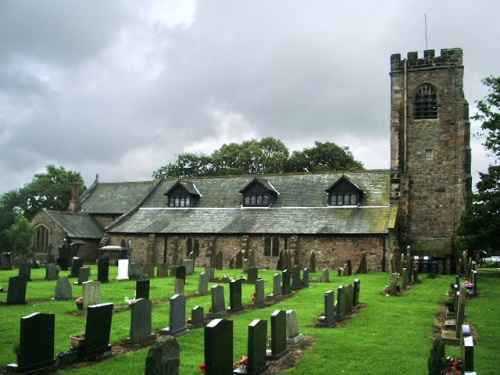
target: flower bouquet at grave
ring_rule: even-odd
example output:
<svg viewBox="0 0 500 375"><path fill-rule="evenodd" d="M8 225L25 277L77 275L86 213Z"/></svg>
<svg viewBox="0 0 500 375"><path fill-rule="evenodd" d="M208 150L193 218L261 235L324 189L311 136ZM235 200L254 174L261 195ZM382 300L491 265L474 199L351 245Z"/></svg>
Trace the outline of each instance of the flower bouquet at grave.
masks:
<svg viewBox="0 0 500 375"><path fill-rule="evenodd" d="M251 295L252 301L253 302L251 303L256 304L257 300L256 292L255 292Z"/></svg>
<svg viewBox="0 0 500 375"><path fill-rule="evenodd" d="M248 357L246 356L242 356L242 359L234 364L234 369L237 369L241 371L246 372L247 367L248 363Z"/></svg>
<svg viewBox="0 0 500 375"><path fill-rule="evenodd" d="M78 297L75 301L76 305L78 309L78 310L82 310L83 308L83 297L82 296Z"/></svg>
<svg viewBox="0 0 500 375"><path fill-rule="evenodd" d="M447 375L456 375L461 374L462 365L460 360L452 357L447 357L445 363L445 370L444 374Z"/></svg>
<svg viewBox="0 0 500 375"><path fill-rule="evenodd" d="M125 297L124 300L130 308L132 304L133 305L136 301L135 297L132 299L127 298L129 297Z"/></svg>
<svg viewBox="0 0 500 375"><path fill-rule="evenodd" d="M199 365L198 368L200 371L201 372L205 372L206 365L204 364L206 363L203 363Z"/></svg>

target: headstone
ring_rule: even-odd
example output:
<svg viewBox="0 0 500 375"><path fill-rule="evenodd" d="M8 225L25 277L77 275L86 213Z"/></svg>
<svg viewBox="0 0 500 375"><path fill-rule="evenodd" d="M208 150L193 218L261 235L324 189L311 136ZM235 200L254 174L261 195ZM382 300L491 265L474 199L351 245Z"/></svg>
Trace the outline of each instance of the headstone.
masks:
<svg viewBox="0 0 500 375"><path fill-rule="evenodd" d="M183 261L183 265L185 268L186 272L186 276L191 275L195 272L194 271L195 261L191 259L184 259Z"/></svg>
<svg viewBox="0 0 500 375"><path fill-rule="evenodd" d="M1 270L12 270L13 268L12 261L12 257L10 252L2 252L0 255L0 260Z"/></svg>
<svg viewBox="0 0 500 375"><path fill-rule="evenodd" d="M131 313L130 337L126 339L126 343L131 344L137 344L146 341L152 340L157 336L152 333L152 302L148 299L140 298L130 305Z"/></svg>
<svg viewBox="0 0 500 375"><path fill-rule="evenodd" d="M169 321L169 326L160 330L159 333L161 335L166 335L177 336L188 332L188 329L186 325L186 299L187 299L184 295L176 294L170 298Z"/></svg>
<svg viewBox="0 0 500 375"><path fill-rule="evenodd" d="M267 370L268 366L266 362L267 329L267 321L259 319L255 319L249 324L248 328L247 357L247 364L241 368L238 368L234 370L233 374L262 374Z"/></svg>
<svg viewBox="0 0 500 375"><path fill-rule="evenodd" d="M196 306L192 309L191 316L191 324L195 326L200 326L204 324L204 310L203 306Z"/></svg>
<svg viewBox="0 0 500 375"><path fill-rule="evenodd" d="M236 254L235 261L235 269L242 269L243 263L243 253L240 249Z"/></svg>
<svg viewBox="0 0 500 375"><path fill-rule="evenodd" d="M150 291L150 279L140 279L136 281L136 290L135 299L149 299Z"/></svg>
<svg viewBox="0 0 500 375"><path fill-rule="evenodd" d="M72 287L70 282L68 278L67 277L63 277L59 279L58 280L55 289L55 300L69 300L73 299L72 292Z"/></svg>
<svg viewBox="0 0 500 375"><path fill-rule="evenodd" d="M77 257L73 257L72 260L72 265L70 277L75 278L79 277L79 271L82 266L83 268L83 259Z"/></svg>
<svg viewBox="0 0 500 375"><path fill-rule="evenodd" d="M294 265L291 272L292 288L294 290L298 290L302 288L302 285L300 275L300 269L298 265Z"/></svg>
<svg viewBox="0 0 500 375"><path fill-rule="evenodd" d="M202 272L199 276L198 287L198 294L199 296L203 296L208 294L208 288L209 282L208 275L206 272Z"/></svg>
<svg viewBox="0 0 500 375"><path fill-rule="evenodd" d="M255 266L255 251L252 249L250 249L248 253L249 268L254 268Z"/></svg>
<svg viewBox="0 0 500 375"><path fill-rule="evenodd" d="M323 269L322 273L322 277L321 281L325 283L328 282L330 282L329 270L325 268L326 269Z"/></svg>
<svg viewBox="0 0 500 375"><path fill-rule="evenodd" d="M275 297L273 298L278 299L282 297L281 280L281 274L275 274L273 277L273 292L272 297Z"/></svg>
<svg viewBox="0 0 500 375"><path fill-rule="evenodd" d="M242 264L242 270L243 272L247 272L250 267L250 263L248 259L243 259Z"/></svg>
<svg viewBox="0 0 500 375"><path fill-rule="evenodd" d="M233 321L224 319L213 319L204 329L204 347L205 373L208 375L233 375Z"/></svg>
<svg viewBox="0 0 500 375"><path fill-rule="evenodd" d="M279 257L278 257L276 270L281 270L281 271L285 269L284 266L284 251L282 251L279 253Z"/></svg>
<svg viewBox="0 0 500 375"><path fill-rule="evenodd" d="M456 314L456 327L455 325L456 333L456 338L460 338L461 330L462 324L463 326L465 312L466 296L461 293L458 304L458 308Z"/></svg>
<svg viewBox="0 0 500 375"><path fill-rule="evenodd" d="M291 274L289 270L285 269L282 273L282 294L285 295L291 294Z"/></svg>
<svg viewBox="0 0 500 375"><path fill-rule="evenodd" d="M315 252L313 251L311 251L309 265L309 267L312 273L316 272L316 259Z"/></svg>
<svg viewBox="0 0 500 375"><path fill-rule="evenodd" d="M128 277L131 279L139 279L142 275L143 268L143 264L141 263L130 263L128 266Z"/></svg>
<svg viewBox="0 0 500 375"><path fill-rule="evenodd" d="M23 277L19 276L11 277L10 276L9 280L7 296L7 304L10 305L26 304L26 299L27 279Z"/></svg>
<svg viewBox="0 0 500 375"><path fill-rule="evenodd" d="M468 336L463 339L462 360L462 371L474 371L474 341L472 336Z"/></svg>
<svg viewBox="0 0 500 375"><path fill-rule="evenodd" d="M259 307L263 307L266 305L265 300L265 289L264 291L265 281L262 279L257 279L255 283L255 287L254 306Z"/></svg>
<svg viewBox="0 0 500 375"><path fill-rule="evenodd" d="M146 359L145 370L145 375L179 375L180 361L180 346L174 337L170 336L160 336L157 340L151 347L148 352Z"/></svg>
<svg viewBox="0 0 500 375"><path fill-rule="evenodd" d="M403 268L401 276L401 292L403 293L407 290L408 284L408 270L405 268Z"/></svg>
<svg viewBox="0 0 500 375"><path fill-rule="evenodd" d="M91 305L96 305L101 303L101 285L99 281L87 281L82 284L83 308L84 311Z"/></svg>
<svg viewBox="0 0 500 375"><path fill-rule="evenodd" d="M342 321L344 318L346 311L346 298L345 287L343 286L339 286L337 290L337 302L336 313L336 317L338 321Z"/></svg>
<svg viewBox="0 0 500 375"><path fill-rule="evenodd" d="M359 305L360 286L360 281L359 279L355 279L354 281L353 300L353 306L355 307Z"/></svg>
<svg viewBox="0 0 500 375"><path fill-rule="evenodd" d="M258 269L254 267L250 267L247 272L247 280L249 283L254 284L258 278Z"/></svg>
<svg viewBox="0 0 500 375"><path fill-rule="evenodd" d="M478 296L478 272L474 270L474 271L471 272L471 281L473 285L471 290L470 295L471 296L475 297Z"/></svg>
<svg viewBox="0 0 500 375"><path fill-rule="evenodd" d="M184 279L176 278L175 277L174 284L174 294L179 294L184 295L184 291L185 281Z"/></svg>
<svg viewBox="0 0 500 375"><path fill-rule="evenodd" d="M141 278L142 276L146 276L150 279L155 277L155 265L152 263L145 263L142 268L141 274Z"/></svg>
<svg viewBox="0 0 500 375"><path fill-rule="evenodd" d="M205 272L208 276L209 281L214 279L214 267L209 266L205 266Z"/></svg>
<svg viewBox="0 0 500 375"><path fill-rule="evenodd" d="M129 278L129 272L128 274L129 268L129 260L127 259L118 259L118 271L117 280L128 280Z"/></svg>
<svg viewBox="0 0 500 375"><path fill-rule="evenodd" d="M223 268L223 254L221 250L219 250L216 254L215 264L215 268L219 270L222 270Z"/></svg>
<svg viewBox="0 0 500 375"><path fill-rule="evenodd" d="M463 353L464 349L463 347L464 343L464 338L471 336L471 332L470 327L469 325L462 325L461 330L460 342L461 348L461 353Z"/></svg>
<svg viewBox="0 0 500 375"><path fill-rule="evenodd" d="M211 298L212 304L210 313L207 316L212 318L220 316L225 315L226 311L224 295L224 290L223 286L219 285L214 285L211 289Z"/></svg>
<svg viewBox="0 0 500 375"><path fill-rule="evenodd" d="M90 277L90 267L81 267L79 270L78 280L77 284L80 285L84 284L83 283L88 281Z"/></svg>
<svg viewBox="0 0 500 375"><path fill-rule="evenodd" d="M175 276L177 279L181 279L185 281L186 275L186 267L184 266L178 266L176 270L176 272Z"/></svg>
<svg viewBox="0 0 500 375"><path fill-rule="evenodd" d="M105 283L109 282L109 258L105 257L103 257L98 259L98 275L97 280L101 282L101 283Z"/></svg>
<svg viewBox="0 0 500 375"><path fill-rule="evenodd" d="M93 305L88 307L87 312L85 335L85 344L81 352L81 357L86 358L94 358L99 357L103 354L112 350L110 343L109 345L113 310L113 303L105 303L103 304Z"/></svg>
<svg viewBox="0 0 500 375"><path fill-rule="evenodd" d="M67 271L69 269L70 257L70 253L69 249L66 244L64 244L58 247L59 252L57 260L57 264L60 266L61 270Z"/></svg>
<svg viewBox="0 0 500 375"><path fill-rule="evenodd" d="M244 308L242 304L242 288L241 281L239 280L232 280L229 285L230 299L230 305L228 309L226 310L230 313L234 313L243 310Z"/></svg>
<svg viewBox="0 0 500 375"><path fill-rule="evenodd" d="M348 259L346 263L345 272L345 276L351 276L352 274L352 263L350 259Z"/></svg>
<svg viewBox="0 0 500 375"><path fill-rule="evenodd" d="M288 345L295 345L303 341L304 337L303 335L299 333L299 328L297 314L296 310L286 310L287 333L287 340L286 340Z"/></svg>
<svg viewBox="0 0 500 375"><path fill-rule="evenodd" d="M287 348L286 335L286 312L283 310L275 310L271 315L271 349L266 352L267 360L272 361L276 361L280 359L289 353L289 349Z"/></svg>
<svg viewBox="0 0 500 375"><path fill-rule="evenodd" d="M19 265L19 269L18 276L21 277L22 277L28 281L31 281L31 271L32 265L29 263L24 262Z"/></svg>
<svg viewBox="0 0 500 375"><path fill-rule="evenodd" d="M163 264L159 264L157 268L157 277L168 277L168 264L166 263L161 263Z"/></svg>
<svg viewBox="0 0 500 375"><path fill-rule="evenodd" d="M231 269L235 269L235 257L232 257L229 262L229 268Z"/></svg>
<svg viewBox="0 0 500 375"><path fill-rule="evenodd" d="M46 267L46 273L45 278L48 280L56 280L58 277L58 273L59 273L56 265L52 263L48 263Z"/></svg>
<svg viewBox="0 0 500 375"><path fill-rule="evenodd" d="M345 309L347 315L348 314L352 312L353 300L353 288L352 284L349 284L345 286L346 304L345 303L346 307Z"/></svg>
<svg viewBox="0 0 500 375"><path fill-rule="evenodd" d="M335 323L335 316L334 295L334 291L330 290L324 293L324 311L322 316L320 316L316 325L318 327L332 327Z"/></svg>
<svg viewBox="0 0 500 375"><path fill-rule="evenodd" d="M6 369L8 373L32 374L37 373L50 373L58 371L54 354L55 315L37 312L22 318L20 324L21 328L19 346L19 353L17 357L18 363L7 365Z"/></svg>
<svg viewBox="0 0 500 375"><path fill-rule="evenodd" d="M302 284L304 288L309 288L310 276L310 272L308 268L304 268L303 273L303 277Z"/></svg>

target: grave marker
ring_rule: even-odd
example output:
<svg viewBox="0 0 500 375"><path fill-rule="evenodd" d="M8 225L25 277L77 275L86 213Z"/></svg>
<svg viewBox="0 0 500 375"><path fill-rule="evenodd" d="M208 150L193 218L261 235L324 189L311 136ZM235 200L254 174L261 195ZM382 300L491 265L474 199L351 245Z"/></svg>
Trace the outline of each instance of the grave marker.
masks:
<svg viewBox="0 0 500 375"><path fill-rule="evenodd" d="M149 278L147 279L140 279L136 281L136 288L135 299L149 299L150 291L150 280Z"/></svg>
<svg viewBox="0 0 500 375"><path fill-rule="evenodd" d="M105 283L109 282L109 258L105 257L103 257L98 259L98 275L97 280L101 282L101 283Z"/></svg>
<svg viewBox="0 0 500 375"><path fill-rule="evenodd" d="M282 273L282 289L281 291L283 295L286 295L291 294L291 275L289 270L287 269L285 269Z"/></svg>
<svg viewBox="0 0 500 375"><path fill-rule="evenodd" d="M56 265L52 263L48 263L46 267L46 271L45 278L48 280L55 280L59 277L58 276L59 273Z"/></svg>
<svg viewBox="0 0 500 375"><path fill-rule="evenodd" d="M188 332L188 329L186 325L186 302L187 298L183 295L177 294L170 298L169 321L169 326L159 331L159 335L165 335L178 336Z"/></svg>
<svg viewBox="0 0 500 375"><path fill-rule="evenodd" d="M96 305L101 303L101 294L100 285L101 285L99 281L87 281L82 284L83 307L83 310L85 310L91 305Z"/></svg>
<svg viewBox="0 0 500 375"><path fill-rule="evenodd" d="M208 375L233 375L233 321L222 319L213 319L204 329L204 345L205 373Z"/></svg>
<svg viewBox="0 0 500 375"><path fill-rule="evenodd" d="M262 279L257 279L255 283L255 294L253 304L254 302L254 306L258 307L262 307L266 306L265 299L265 288L264 290L265 285L265 281Z"/></svg>
<svg viewBox="0 0 500 375"><path fill-rule="evenodd" d="M12 262L12 257L10 252L2 252L0 255L0 260L1 270L11 270L13 269Z"/></svg>
<svg viewBox="0 0 500 375"><path fill-rule="evenodd" d="M75 278L79 277L79 271L82 266L83 268L83 259L77 257L73 257L72 260L72 264L70 277Z"/></svg>
<svg viewBox="0 0 500 375"><path fill-rule="evenodd" d="M142 268L142 272L141 276L146 276L150 279L155 277L155 265L152 263L145 263Z"/></svg>
<svg viewBox="0 0 500 375"><path fill-rule="evenodd" d="M81 267L79 270L78 280L77 285L82 285L83 283L88 281L90 276L90 267Z"/></svg>
<svg viewBox="0 0 500 375"><path fill-rule="evenodd" d="M247 354L247 362L246 366L242 366L234 370L233 374L247 374L256 375L264 373L268 367L266 360L267 328L267 321L259 319L255 319L249 324L248 329Z"/></svg>
<svg viewBox="0 0 500 375"><path fill-rule="evenodd" d="M250 267L247 272L247 279L248 283L254 284L258 278L258 268L252 267Z"/></svg>
<svg viewBox="0 0 500 375"><path fill-rule="evenodd" d="M19 276L11 277L10 276L9 280L7 296L7 305L13 305L26 304L26 299L27 279L23 277Z"/></svg>
<svg viewBox="0 0 500 375"><path fill-rule="evenodd" d="M19 265L18 276L21 277L22 277L28 281L31 281L31 271L32 265L29 263L24 262Z"/></svg>
<svg viewBox="0 0 500 375"><path fill-rule="evenodd" d="M198 295L203 296L208 294L208 290L209 282L208 274L206 272L202 272L199 276L198 287Z"/></svg>
<svg viewBox="0 0 500 375"><path fill-rule="evenodd" d="M345 287L343 286L339 286L337 290L337 298L336 317L338 321L342 321L344 318L346 311L346 298Z"/></svg>
<svg viewBox="0 0 500 375"><path fill-rule="evenodd" d="M224 295L224 287L220 285L216 285L211 288L211 299L212 303L211 310L207 316L207 317L212 318L218 317L226 314L226 311Z"/></svg>
<svg viewBox="0 0 500 375"><path fill-rule="evenodd" d="M137 344L146 341L152 340L157 336L152 331L152 304L149 299L139 298L130 306L131 312L130 337L126 339L126 343L131 344Z"/></svg>
<svg viewBox="0 0 500 375"><path fill-rule="evenodd" d="M322 328L334 326L335 322L335 316L334 295L334 291L330 290L324 293L324 310L323 315L319 318L317 324L316 322L316 327Z"/></svg>
<svg viewBox="0 0 500 375"><path fill-rule="evenodd" d="M300 275L300 269L298 265L294 265L291 272L292 288L294 290L298 290L302 288L302 285Z"/></svg>
<svg viewBox="0 0 500 375"><path fill-rule="evenodd" d="M242 304L242 289L241 280L232 280L229 285L229 289L230 305L228 309L227 310L228 313L234 313L243 310L244 308Z"/></svg>
<svg viewBox="0 0 500 375"><path fill-rule="evenodd" d="M286 310L287 336L287 340L286 340L288 345L295 345L303 341L304 337L303 335L299 333L299 328L297 314L296 310Z"/></svg>
<svg viewBox="0 0 500 375"><path fill-rule="evenodd" d="M129 278L128 270L129 266L129 260L127 259L118 259L118 274L116 279L119 280L128 280Z"/></svg>
<svg viewBox="0 0 500 375"><path fill-rule="evenodd" d="M286 312L282 310L275 310L271 315L271 349L266 351L267 360L272 361L276 361L280 359L289 353L289 349L287 348L286 335Z"/></svg>
<svg viewBox="0 0 500 375"><path fill-rule="evenodd" d="M59 279L58 280L55 289L55 297L53 297L57 300L68 300L73 299L72 292L72 287L70 282L68 278L67 277L63 277Z"/></svg>
<svg viewBox="0 0 500 375"><path fill-rule="evenodd" d="M101 304L89 306L87 310L87 314L85 334L85 344L81 352L81 358L99 357L103 354L111 351L111 346L109 343L112 319L113 307L113 303L104 303L106 304Z"/></svg>
<svg viewBox="0 0 500 375"><path fill-rule="evenodd" d="M191 316L191 324L194 326L202 326L204 323L204 310L203 306L196 306L192 309Z"/></svg>
<svg viewBox="0 0 500 375"><path fill-rule="evenodd" d="M148 352L146 359L145 370L145 375L157 375L161 374L170 375L179 375L180 359L180 346L174 337L170 336L160 336L157 340L151 347Z"/></svg>
<svg viewBox="0 0 500 375"><path fill-rule="evenodd" d="M360 281L359 279L355 279L354 281L353 300L353 306L355 307L359 305L360 286Z"/></svg>

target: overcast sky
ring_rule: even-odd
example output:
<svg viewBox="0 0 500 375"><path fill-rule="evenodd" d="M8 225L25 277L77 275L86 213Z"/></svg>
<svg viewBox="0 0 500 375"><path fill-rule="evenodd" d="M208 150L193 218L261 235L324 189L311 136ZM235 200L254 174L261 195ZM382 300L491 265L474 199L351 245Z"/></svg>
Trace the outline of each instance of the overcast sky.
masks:
<svg viewBox="0 0 500 375"><path fill-rule="evenodd" d="M389 63L391 54L418 51L420 57L425 49L460 48L464 49L465 91L472 115L475 111L475 102L488 93L480 80L488 75L500 75L500 2L496 0L321 1L268 0L138 1L133 0L37 1L12 0L0 2L0 194L21 187L51 164L81 173L88 187L98 174L101 182L149 180L156 169L186 152L211 153L225 143L273 137L283 141L291 151L313 146L315 141L331 142L348 147L367 169L389 169L390 86ZM489 162L479 140L473 138L473 176L476 183L478 170L485 171ZM479 124L472 123L472 134L479 130Z"/></svg>

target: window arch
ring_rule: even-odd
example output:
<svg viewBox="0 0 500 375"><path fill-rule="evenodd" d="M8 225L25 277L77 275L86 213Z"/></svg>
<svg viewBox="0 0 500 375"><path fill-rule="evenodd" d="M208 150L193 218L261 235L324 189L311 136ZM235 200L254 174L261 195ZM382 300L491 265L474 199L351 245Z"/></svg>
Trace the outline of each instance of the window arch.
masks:
<svg viewBox="0 0 500 375"><path fill-rule="evenodd" d="M49 241L49 232L48 228L42 225L41 225L36 228L36 247L38 252L46 252L48 251Z"/></svg>
<svg viewBox="0 0 500 375"><path fill-rule="evenodd" d="M414 104L414 119L428 119L437 118L438 116L437 107L438 109L437 96L437 92L434 86L427 84L423 84L418 90L415 95Z"/></svg>

